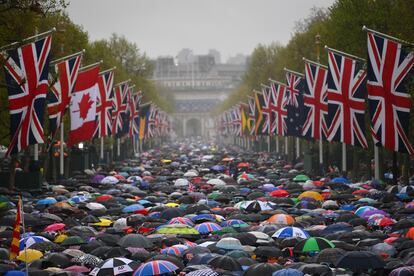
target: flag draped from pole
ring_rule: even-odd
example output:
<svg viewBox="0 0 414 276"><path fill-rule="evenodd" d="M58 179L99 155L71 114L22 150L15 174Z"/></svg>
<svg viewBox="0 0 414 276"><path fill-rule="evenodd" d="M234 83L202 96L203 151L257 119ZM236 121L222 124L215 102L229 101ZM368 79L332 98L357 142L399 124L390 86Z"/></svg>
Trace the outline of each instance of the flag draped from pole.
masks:
<svg viewBox="0 0 414 276"><path fill-rule="evenodd" d="M139 116L137 102L138 98L137 97L138 95L131 94L129 98L129 108L128 106L129 112L128 111L129 117L129 121L128 119L129 127L129 134L128 132L129 137L134 137L132 136L138 135L139 131L138 118Z"/></svg>
<svg viewBox="0 0 414 276"><path fill-rule="evenodd" d="M47 37L11 50L0 53L1 58L3 59L6 76L6 80L8 92L8 96L10 119L10 128L11 140L7 151L6 156L17 153L25 149L30 145L35 144L44 143L43 119L45 106L45 100L48 87L49 62L52 39L50 35Z"/></svg>
<svg viewBox="0 0 414 276"><path fill-rule="evenodd" d="M100 67L99 64L87 69L79 72L71 99L70 108L71 128L69 133L68 146L92 139L96 128L96 100L98 92L98 84L97 84Z"/></svg>
<svg viewBox="0 0 414 276"><path fill-rule="evenodd" d="M69 106L72 92L74 88L81 64L82 56L83 55L79 54L59 62L55 65L55 73L57 74L57 78L55 81L51 75L49 78L50 92L47 96L48 103L47 104L47 108L49 116L49 135L51 139L53 139L63 120L64 115L68 106Z"/></svg>
<svg viewBox="0 0 414 276"><path fill-rule="evenodd" d="M127 103L129 87L128 83L122 83L115 86L114 91L114 96L112 114L112 135L115 135L116 137L120 137L124 134L125 116L127 115L128 101Z"/></svg>
<svg viewBox="0 0 414 276"><path fill-rule="evenodd" d="M148 122L150 114L150 109L151 105L150 103L146 103L141 106L139 110L139 123L140 121L139 128L139 139L142 140L146 138L147 137L148 129Z"/></svg>
<svg viewBox="0 0 414 276"><path fill-rule="evenodd" d="M299 73L288 70L286 72L286 86L287 98L288 98L286 107L287 109L287 118L286 122L288 135L291 136L301 137L303 124L303 92L305 84L304 76Z"/></svg>
<svg viewBox="0 0 414 276"><path fill-rule="evenodd" d="M112 91L114 79L114 71L110 70L99 74L98 80L98 84L99 92L97 96L96 116L97 122L94 137L105 137L111 135L112 122L112 118L111 114L113 106L113 96Z"/></svg>
<svg viewBox="0 0 414 276"><path fill-rule="evenodd" d="M366 73L363 69L363 62L351 58L330 50L328 50L329 70L328 69L327 84L328 114L327 118L328 132L327 140L332 141L338 141L347 144L367 148L368 146L365 136L365 105L366 91L365 87Z"/></svg>
<svg viewBox="0 0 414 276"><path fill-rule="evenodd" d="M19 253L20 249L20 242L21 222L22 216L21 212L22 208L22 200L20 196L19 197L17 207L16 216L13 228L12 240L10 250L9 259L12 260L16 259Z"/></svg>
<svg viewBox="0 0 414 276"><path fill-rule="evenodd" d="M248 123L249 133L252 137L253 136L257 133L255 133L256 129L256 107L255 98L250 96L248 98Z"/></svg>
<svg viewBox="0 0 414 276"><path fill-rule="evenodd" d="M305 74L306 84L304 92L304 122L302 130L302 135L307 138L312 138L317 140L326 139L327 132L326 117L328 110L326 77L327 79L327 68L319 64L305 60Z"/></svg>
<svg viewBox="0 0 414 276"><path fill-rule="evenodd" d="M241 110L239 105L237 105L232 108L233 117L234 131L233 135L236 136L242 136L242 125Z"/></svg>
<svg viewBox="0 0 414 276"><path fill-rule="evenodd" d="M262 93L256 91L254 92L255 100L255 134L256 136L262 133L263 117L262 110L263 102L264 102Z"/></svg>
<svg viewBox="0 0 414 276"><path fill-rule="evenodd" d="M408 87L408 75L414 64L414 55L406 46L391 39L380 36L372 32L368 32L368 49L367 84L369 109L371 120L371 131L374 142L378 145L381 145L388 150L407 153L414 155L414 150L408 138L410 110L412 105Z"/></svg>
<svg viewBox="0 0 414 276"><path fill-rule="evenodd" d="M156 136L157 132L157 115L158 111L157 107L153 104L150 105L150 110L148 120L147 134L147 138L152 138Z"/></svg>
<svg viewBox="0 0 414 276"><path fill-rule="evenodd" d="M287 136L287 126L286 122L288 113L286 107L288 99L286 93L286 87L284 84L273 81L271 81L271 102L270 104L271 114L273 118L273 122L271 126L271 132L279 136Z"/></svg>
<svg viewBox="0 0 414 276"><path fill-rule="evenodd" d="M272 92L270 87L266 86L262 86L262 95L263 103L261 107L261 110L263 118L263 122L261 132L263 134L271 135L272 133L272 126L273 122L271 106L272 96Z"/></svg>
<svg viewBox="0 0 414 276"><path fill-rule="evenodd" d="M244 103L240 103L240 107L241 121L242 128L241 130L242 132L242 136L248 136L250 133L250 126L248 123L248 104Z"/></svg>

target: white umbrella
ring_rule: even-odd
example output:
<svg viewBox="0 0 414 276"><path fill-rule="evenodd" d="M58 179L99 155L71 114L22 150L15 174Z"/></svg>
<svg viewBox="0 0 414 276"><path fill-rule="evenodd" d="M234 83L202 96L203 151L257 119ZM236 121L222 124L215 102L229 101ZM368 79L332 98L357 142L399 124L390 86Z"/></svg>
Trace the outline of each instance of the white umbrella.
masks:
<svg viewBox="0 0 414 276"><path fill-rule="evenodd" d="M176 180L174 184L175 187L185 187L189 185L189 181L188 180L183 178L180 178Z"/></svg>
<svg viewBox="0 0 414 276"><path fill-rule="evenodd" d="M108 176L104 178L103 178L101 182L103 184L117 184L119 181L116 177L112 176Z"/></svg>
<svg viewBox="0 0 414 276"><path fill-rule="evenodd" d="M93 202L89 202L91 203L87 203L86 206L88 209L93 210L106 210L106 207L103 205L99 203Z"/></svg>
<svg viewBox="0 0 414 276"><path fill-rule="evenodd" d="M217 179L211 179L207 181L207 185L208 184L216 186L225 186L226 184L227 183L220 179L215 178Z"/></svg>

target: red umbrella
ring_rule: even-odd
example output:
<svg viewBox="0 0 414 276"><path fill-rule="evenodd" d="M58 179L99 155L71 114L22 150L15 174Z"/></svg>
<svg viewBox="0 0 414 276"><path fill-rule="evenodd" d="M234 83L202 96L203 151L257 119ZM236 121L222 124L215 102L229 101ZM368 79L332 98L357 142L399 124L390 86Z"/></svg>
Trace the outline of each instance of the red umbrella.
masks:
<svg viewBox="0 0 414 276"><path fill-rule="evenodd" d="M276 190L271 192L270 195L270 196L275 197L285 197L289 196L289 194L286 190L280 189L281 190Z"/></svg>
<svg viewBox="0 0 414 276"><path fill-rule="evenodd" d="M66 225L63 223L56 223L52 224L48 226L43 230L46 232L54 232L59 231L64 229Z"/></svg>
<svg viewBox="0 0 414 276"><path fill-rule="evenodd" d="M97 202L101 202L113 199L113 196L111 195L106 194L98 196L97 195L96 200Z"/></svg>
<svg viewBox="0 0 414 276"><path fill-rule="evenodd" d="M364 189L360 189L362 190L357 190L352 193L352 195L367 194L369 193L369 191Z"/></svg>
<svg viewBox="0 0 414 276"><path fill-rule="evenodd" d="M125 180L125 177L121 175L117 174L113 176L119 180Z"/></svg>
<svg viewBox="0 0 414 276"><path fill-rule="evenodd" d="M238 168L249 168L250 164L246 162L242 162L238 164L237 167Z"/></svg>
<svg viewBox="0 0 414 276"><path fill-rule="evenodd" d="M86 273L90 272L90 269L84 266L74 265L72 266L70 266L64 269L66 271L68 271L78 273Z"/></svg>

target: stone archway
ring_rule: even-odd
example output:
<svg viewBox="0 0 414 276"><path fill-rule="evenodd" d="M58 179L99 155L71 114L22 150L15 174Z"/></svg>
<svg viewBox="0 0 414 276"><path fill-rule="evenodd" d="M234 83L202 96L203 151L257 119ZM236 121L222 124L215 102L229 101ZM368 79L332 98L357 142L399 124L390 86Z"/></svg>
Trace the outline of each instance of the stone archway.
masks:
<svg viewBox="0 0 414 276"><path fill-rule="evenodd" d="M190 118L185 122L186 126L186 131L185 135L188 136L193 136L193 137L197 136L201 136L203 135L202 130L202 122L200 119L196 118Z"/></svg>

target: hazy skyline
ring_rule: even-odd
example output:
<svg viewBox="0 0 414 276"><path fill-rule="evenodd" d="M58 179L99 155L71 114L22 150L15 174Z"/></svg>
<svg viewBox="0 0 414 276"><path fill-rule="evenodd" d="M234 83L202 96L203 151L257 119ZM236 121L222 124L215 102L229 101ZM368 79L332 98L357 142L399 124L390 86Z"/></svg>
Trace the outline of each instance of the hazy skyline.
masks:
<svg viewBox="0 0 414 276"><path fill-rule="evenodd" d="M295 23L309 16L311 11L312 7L329 7L335 0L293 0L287 1L271 0L131 0L71 0L67 12L75 24L82 25L85 31L87 31L91 40L109 38L112 33L123 35L130 41L136 43L142 52L153 58L160 56L174 56L183 48L191 48L195 54L207 54L209 49L215 49L220 52L223 61L239 53L247 55L260 43L267 44L274 42L287 43L294 31Z"/></svg>

